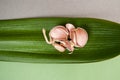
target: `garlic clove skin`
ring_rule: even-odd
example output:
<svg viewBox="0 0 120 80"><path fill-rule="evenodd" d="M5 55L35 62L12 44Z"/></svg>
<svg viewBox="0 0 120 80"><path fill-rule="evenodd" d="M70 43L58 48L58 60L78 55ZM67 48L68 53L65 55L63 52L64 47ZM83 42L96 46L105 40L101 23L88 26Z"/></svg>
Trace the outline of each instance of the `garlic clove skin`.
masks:
<svg viewBox="0 0 120 80"><path fill-rule="evenodd" d="M52 44L54 47L56 49L60 52L64 52L65 50L66 49L62 46L56 43Z"/></svg>
<svg viewBox="0 0 120 80"><path fill-rule="evenodd" d="M46 33L46 31L43 27L42 32L44 37L47 44L52 44L51 40L51 36L50 38L50 42L48 39Z"/></svg>
<svg viewBox="0 0 120 80"><path fill-rule="evenodd" d="M73 25L69 23L68 24L67 22L66 27L70 32L72 29L75 29L74 25Z"/></svg>
<svg viewBox="0 0 120 80"><path fill-rule="evenodd" d="M66 40L68 38L68 34L69 34L67 29L63 26L58 26L54 27L50 32L49 35L51 38L51 39L55 41L56 40Z"/></svg>
<svg viewBox="0 0 120 80"><path fill-rule="evenodd" d="M85 29L81 28L78 27L75 31L75 35L77 44L75 45L82 47L84 47L88 40L88 35Z"/></svg>
<svg viewBox="0 0 120 80"><path fill-rule="evenodd" d="M72 52L74 51L74 45L72 45L70 41L60 41L61 45L65 47L67 49Z"/></svg>
<svg viewBox="0 0 120 80"><path fill-rule="evenodd" d="M70 32L70 36L71 40L73 43L75 47L84 47L87 42L88 38L88 34L87 34L86 30L85 30L82 28L77 27L79 28L75 29L72 29Z"/></svg>

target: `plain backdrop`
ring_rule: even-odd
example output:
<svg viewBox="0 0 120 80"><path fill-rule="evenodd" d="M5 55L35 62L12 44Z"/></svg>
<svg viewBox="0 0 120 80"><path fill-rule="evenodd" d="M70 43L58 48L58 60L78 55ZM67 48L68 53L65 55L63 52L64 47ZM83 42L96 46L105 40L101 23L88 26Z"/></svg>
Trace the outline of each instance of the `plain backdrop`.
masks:
<svg viewBox="0 0 120 80"><path fill-rule="evenodd" d="M114 21L120 23L120 0L0 0L0 20L7 19L23 18L36 17L89 17L100 18L109 20ZM4 62L0 61L0 80L120 80L120 56L119 56L112 59L100 62L95 63L83 64L40 64L26 63L8 62Z"/></svg>
<svg viewBox="0 0 120 80"><path fill-rule="evenodd" d="M0 19L7 19L16 18L33 17L89 17L102 18L114 21L120 22L120 0L0 0Z"/></svg>

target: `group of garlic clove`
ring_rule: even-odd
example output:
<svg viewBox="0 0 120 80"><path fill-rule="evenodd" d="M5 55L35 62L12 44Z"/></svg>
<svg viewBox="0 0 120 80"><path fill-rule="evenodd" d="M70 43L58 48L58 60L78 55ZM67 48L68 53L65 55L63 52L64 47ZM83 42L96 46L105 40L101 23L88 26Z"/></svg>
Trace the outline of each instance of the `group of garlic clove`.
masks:
<svg viewBox="0 0 120 80"><path fill-rule="evenodd" d="M70 51L71 54L73 52L75 47L80 47L78 48L84 47L88 40L88 35L85 29L79 27L75 28L74 25L73 25L69 23L68 22L65 26L61 26L60 24L60 26L56 26L50 30L49 35L49 39L50 39L49 41L46 35L46 32L44 28L42 30L45 40L48 44L52 44L54 47L56 49L61 52L64 52L66 49Z"/></svg>

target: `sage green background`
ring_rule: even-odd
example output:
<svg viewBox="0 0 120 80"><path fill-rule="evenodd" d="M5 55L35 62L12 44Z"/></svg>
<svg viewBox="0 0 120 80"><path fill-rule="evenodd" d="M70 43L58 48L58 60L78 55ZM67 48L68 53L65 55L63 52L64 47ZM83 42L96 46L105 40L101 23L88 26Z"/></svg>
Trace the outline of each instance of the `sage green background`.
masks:
<svg viewBox="0 0 120 80"><path fill-rule="evenodd" d="M94 63L82 64L39 64L25 63L9 62L0 62L0 80L120 80L120 56L117 57L113 59L101 62Z"/></svg>
<svg viewBox="0 0 120 80"><path fill-rule="evenodd" d="M91 17L107 19L113 21L120 23L120 0L0 0L0 19L11 19L15 18L34 17L79 17ZM118 56L112 59L100 62L95 63L79 64L40 64L26 63L8 62L4 62L0 61L0 80L120 80L120 56Z"/></svg>

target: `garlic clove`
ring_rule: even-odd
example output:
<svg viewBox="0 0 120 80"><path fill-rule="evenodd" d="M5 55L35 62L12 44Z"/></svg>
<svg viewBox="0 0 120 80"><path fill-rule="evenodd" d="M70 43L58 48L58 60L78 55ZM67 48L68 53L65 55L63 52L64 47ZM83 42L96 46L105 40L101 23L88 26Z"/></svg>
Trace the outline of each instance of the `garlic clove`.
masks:
<svg viewBox="0 0 120 80"><path fill-rule="evenodd" d="M66 27L70 32L72 29L75 29L74 25L73 25L69 23L68 24L67 22Z"/></svg>
<svg viewBox="0 0 120 80"><path fill-rule="evenodd" d="M56 43L52 44L54 47L56 49L60 52L64 52L65 50L66 49L62 46Z"/></svg>
<svg viewBox="0 0 120 80"><path fill-rule="evenodd" d="M74 47L76 43L77 45L76 39L75 30L76 30L74 26L75 25L73 25L69 23L68 24L67 22L66 27L69 31L69 37L71 40L71 41L74 45Z"/></svg>
<svg viewBox="0 0 120 80"><path fill-rule="evenodd" d="M75 47L76 46L77 46L76 34L75 31L77 29L72 29L70 32L70 37L71 41Z"/></svg>
<svg viewBox="0 0 120 80"><path fill-rule="evenodd" d="M85 29L81 28L78 27L75 31L76 38L77 44L75 45L82 47L84 47L88 40L88 35Z"/></svg>
<svg viewBox="0 0 120 80"><path fill-rule="evenodd" d="M69 34L67 29L63 26L57 26L55 27L50 31L49 36L52 38L50 39L57 40L66 40L68 36L68 34Z"/></svg>
<svg viewBox="0 0 120 80"><path fill-rule="evenodd" d="M74 51L74 47L71 43L70 41L60 41L61 45L68 49L69 51L73 52Z"/></svg>

